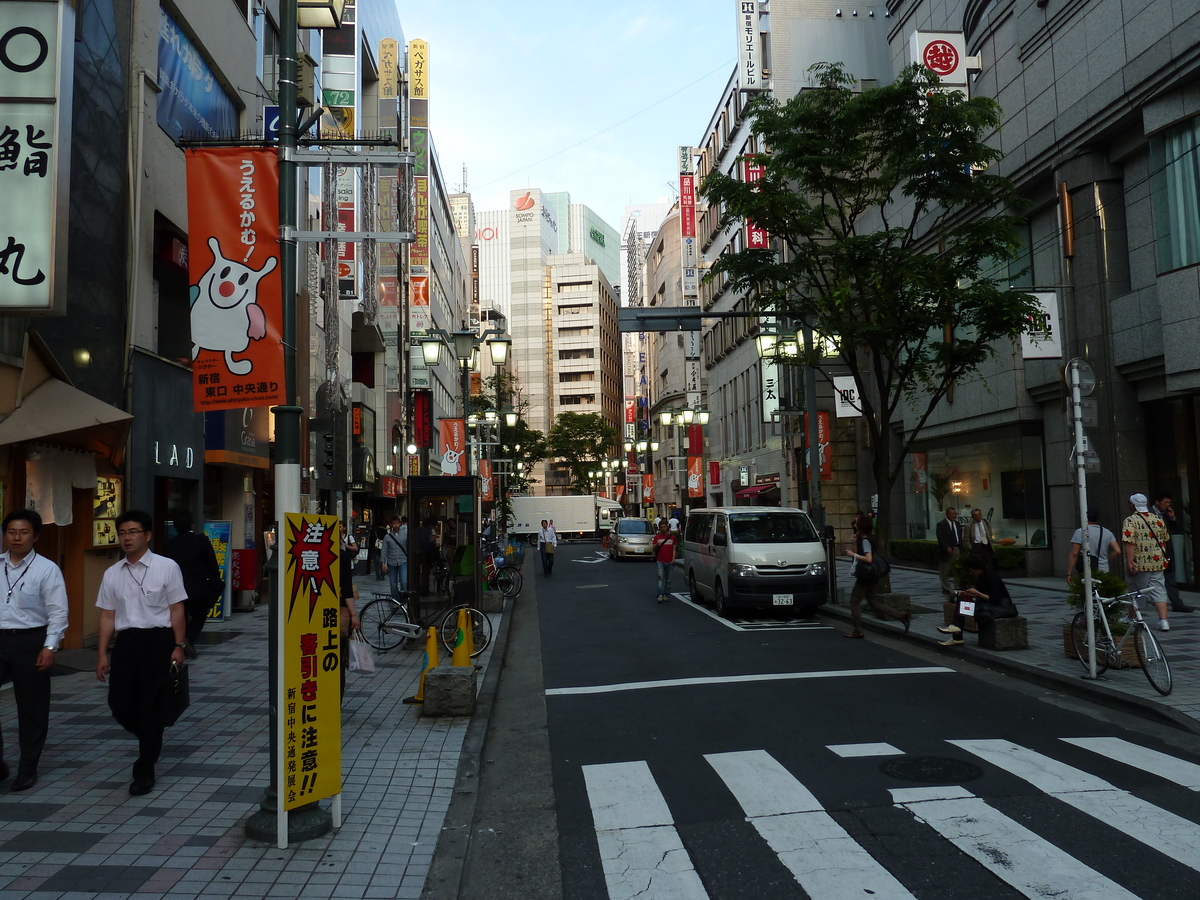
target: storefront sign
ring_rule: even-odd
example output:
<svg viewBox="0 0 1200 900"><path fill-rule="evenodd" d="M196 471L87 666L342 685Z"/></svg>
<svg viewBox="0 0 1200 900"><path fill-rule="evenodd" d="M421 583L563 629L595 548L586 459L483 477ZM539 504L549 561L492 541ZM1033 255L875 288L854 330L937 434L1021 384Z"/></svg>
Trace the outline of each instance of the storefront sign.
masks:
<svg viewBox="0 0 1200 900"><path fill-rule="evenodd" d="M71 91L74 56L74 11L73 4L15 1L0 3L0 266L0 310L9 315L65 312L67 280L67 193L70 182L71 134Z"/></svg>
<svg viewBox="0 0 1200 900"><path fill-rule="evenodd" d="M710 485L717 489L721 484L721 466L719 461L709 461L709 471L708 476Z"/></svg>
<svg viewBox="0 0 1200 900"><path fill-rule="evenodd" d="M654 500L654 474L648 473L643 475L643 504L648 505L653 504Z"/></svg>
<svg viewBox="0 0 1200 900"><path fill-rule="evenodd" d="M705 492L703 472L703 461L701 456L688 456L688 476L687 480L688 488L688 497L695 498L703 497Z"/></svg>
<svg viewBox="0 0 1200 900"><path fill-rule="evenodd" d="M760 359L759 366L761 385L761 401L762 421L767 424L772 423L776 419L780 406L778 378L778 366L766 359Z"/></svg>
<svg viewBox="0 0 1200 900"><path fill-rule="evenodd" d="M247 407L242 409L224 410L205 414L205 447L204 462L214 464L240 465L251 468L267 469L270 465L269 447L270 439L270 414L268 409L261 407Z"/></svg>
<svg viewBox="0 0 1200 900"><path fill-rule="evenodd" d="M911 62L922 66L937 75L945 85L966 87L968 73L964 34L960 32L918 32L913 33L910 43Z"/></svg>
<svg viewBox="0 0 1200 900"><path fill-rule="evenodd" d="M429 46L427 41L415 39L408 42L408 57L409 93L410 99L429 99Z"/></svg>
<svg viewBox="0 0 1200 900"><path fill-rule="evenodd" d="M467 475L467 462L465 458L466 444L466 424L464 419L439 419L439 433L440 439L442 475Z"/></svg>
<svg viewBox="0 0 1200 900"><path fill-rule="evenodd" d="M289 512L285 518L285 533L282 548L281 608L279 641L281 662L275 698L280 732L277 787L281 813L341 792L341 713L340 676L342 645L339 629L338 589L341 565L351 563L341 558L340 524L337 516L309 516Z"/></svg>
<svg viewBox="0 0 1200 900"><path fill-rule="evenodd" d="M259 582L259 576L256 557L256 550L252 548L232 550L231 555L230 581L232 590L256 590Z"/></svg>
<svg viewBox="0 0 1200 900"><path fill-rule="evenodd" d="M158 83L160 90L155 99L157 123L172 140L189 139L232 139L238 137L238 116L236 106L225 92L203 55L182 32L173 18L160 6L158 56Z"/></svg>
<svg viewBox="0 0 1200 900"><path fill-rule="evenodd" d="M830 448L830 432L829 413L820 410L817 415L817 439L819 454L819 466L820 480L825 481L832 480L833 476ZM808 434L808 414L805 412L803 419L806 439ZM806 455L806 473L808 463Z"/></svg>
<svg viewBox="0 0 1200 900"><path fill-rule="evenodd" d="M863 413L859 399L857 385L853 376L835 376L833 380L836 408L836 414L837 418L856 417L861 417Z"/></svg>
<svg viewBox="0 0 1200 900"><path fill-rule="evenodd" d="M213 521L205 523L204 532L213 547L220 570L220 575L226 586L220 597L214 603L206 616L211 620L224 620L232 617L232 606L230 560L230 542L232 530L232 521Z"/></svg>
<svg viewBox="0 0 1200 900"><path fill-rule="evenodd" d="M738 39L738 81L739 91L758 91L764 89L761 67L761 52L759 30L759 0L736 0Z"/></svg>
<svg viewBox="0 0 1200 900"><path fill-rule="evenodd" d="M767 230L747 219L746 226L746 245L748 249L767 249L769 245L769 236ZM748 184L755 184L762 178L765 172L765 167L759 160L757 156L749 156L744 161L744 181Z"/></svg>
<svg viewBox="0 0 1200 900"><path fill-rule="evenodd" d="M1061 359L1063 354L1058 301L1058 295L1053 292L1032 293L1041 308L1040 312L1033 317L1029 330L1021 334L1022 359Z"/></svg>
<svg viewBox="0 0 1200 900"><path fill-rule="evenodd" d="M245 147L224 147L186 150L190 248L191 336L193 347L194 406L197 411L283 404L282 291L279 267L278 152Z"/></svg>
<svg viewBox="0 0 1200 900"><path fill-rule="evenodd" d="M415 447L424 448L432 448L432 394L428 391L413 391L412 396L414 421L413 425L414 441Z"/></svg>
<svg viewBox="0 0 1200 900"><path fill-rule="evenodd" d="M385 38L379 42L378 56L379 64L379 78L378 91L380 99L395 99L398 95L399 72L398 43L395 39Z"/></svg>
<svg viewBox="0 0 1200 900"><path fill-rule="evenodd" d="M495 502L494 489L493 466L490 460L484 459L479 461L479 474L481 481L481 497L484 502Z"/></svg>

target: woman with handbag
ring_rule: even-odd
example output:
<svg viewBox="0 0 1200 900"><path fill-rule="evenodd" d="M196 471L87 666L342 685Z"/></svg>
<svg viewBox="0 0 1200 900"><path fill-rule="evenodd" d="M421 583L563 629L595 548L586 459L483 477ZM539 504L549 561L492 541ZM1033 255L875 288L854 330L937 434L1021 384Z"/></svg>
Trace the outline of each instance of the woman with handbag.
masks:
<svg viewBox="0 0 1200 900"><path fill-rule="evenodd" d="M876 596L880 579L876 571L876 556L870 539L873 531L873 523L869 517L860 512L855 518L854 527L855 533L854 548L845 551L853 560L850 571L855 580L850 599L850 606L854 630L845 634L846 638L863 639L861 606L864 599L877 612L901 621L907 633L911 624L911 613L899 611L879 600Z"/></svg>
<svg viewBox="0 0 1200 900"><path fill-rule="evenodd" d="M965 566L975 586L959 592L959 601L975 601L974 619L981 626L996 619L1017 617L1018 613L1006 587L995 570L987 568L982 557L971 553L965 560ZM962 634L966 616L960 612L955 614L951 624L938 627L938 631L948 635L948 639L939 643L943 646L954 646L963 644Z"/></svg>

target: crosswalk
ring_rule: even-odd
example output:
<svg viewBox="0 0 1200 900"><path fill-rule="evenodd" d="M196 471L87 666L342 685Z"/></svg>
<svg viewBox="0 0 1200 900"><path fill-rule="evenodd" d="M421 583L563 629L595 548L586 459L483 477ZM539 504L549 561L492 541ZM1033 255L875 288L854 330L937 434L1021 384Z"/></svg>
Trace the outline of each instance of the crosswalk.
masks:
<svg viewBox="0 0 1200 900"><path fill-rule="evenodd" d="M931 873L895 871L896 859L879 860L824 807L814 792L765 749L704 754L704 759L739 806L748 824L811 900L917 900ZM910 815L911 828L930 831L947 842L947 853L958 852L1029 900L1138 900L1138 894L1119 882L1102 858L1082 860L1056 845L1054 829L1019 821L962 785L930 784L892 788L881 800ZM676 826L670 806L646 760L582 766L608 895L613 900L644 898L704 900L709 897L702 874ZM1046 754L1005 740L965 739L945 742L982 764L983 771L998 770L1025 782L1046 798L1085 815L1097 827L1121 838L1123 845L1150 848L1179 864L1200 873L1200 824L1157 805L1105 779ZM1061 742L1103 759L1109 772L1114 762L1191 791L1200 791L1200 765L1116 737L1066 737ZM849 764L874 757L894 759L905 751L886 742L831 745L826 749Z"/></svg>

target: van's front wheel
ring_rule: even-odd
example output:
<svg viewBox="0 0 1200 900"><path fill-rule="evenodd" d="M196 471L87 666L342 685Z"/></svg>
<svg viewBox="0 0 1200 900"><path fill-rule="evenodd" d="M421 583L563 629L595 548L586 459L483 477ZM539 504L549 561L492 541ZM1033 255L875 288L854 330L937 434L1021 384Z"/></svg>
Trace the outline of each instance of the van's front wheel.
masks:
<svg viewBox="0 0 1200 900"><path fill-rule="evenodd" d="M713 605L716 613L723 618L731 618L731 610L726 602L723 587L721 582L718 578L714 583L714 601Z"/></svg>

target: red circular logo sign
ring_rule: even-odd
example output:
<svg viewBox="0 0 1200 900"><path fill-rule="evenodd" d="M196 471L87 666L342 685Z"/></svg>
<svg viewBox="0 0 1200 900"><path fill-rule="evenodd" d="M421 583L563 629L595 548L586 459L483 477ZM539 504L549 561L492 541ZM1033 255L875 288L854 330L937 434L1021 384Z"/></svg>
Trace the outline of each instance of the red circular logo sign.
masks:
<svg viewBox="0 0 1200 900"><path fill-rule="evenodd" d="M959 54L952 44L943 40L935 40L926 45L923 54L923 64L934 73L940 76L946 76L951 74L958 68L960 61Z"/></svg>

